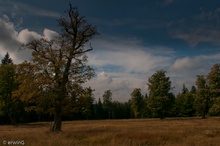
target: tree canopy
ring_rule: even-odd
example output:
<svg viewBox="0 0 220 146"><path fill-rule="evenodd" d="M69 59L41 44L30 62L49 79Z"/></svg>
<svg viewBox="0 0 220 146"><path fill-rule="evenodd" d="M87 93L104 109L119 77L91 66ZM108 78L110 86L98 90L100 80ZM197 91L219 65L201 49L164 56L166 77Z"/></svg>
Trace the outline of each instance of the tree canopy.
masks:
<svg viewBox="0 0 220 146"><path fill-rule="evenodd" d="M63 33L51 40L43 38L38 40L34 40L25 44L21 47L25 49L30 49L33 51L32 56L32 60L19 65L17 69L19 74L18 80L21 84L18 90L15 94L16 96L20 96L23 100L29 102L33 105L38 108L40 107L54 115L54 124L51 130L57 131L61 131L61 115L68 110L66 108L71 101L83 93L84 89L81 85L94 76L94 71L90 66L86 65L87 59L86 52L92 51L92 47L87 48L86 44L91 42L90 41L93 37L98 34L96 27L86 21L85 17L81 17L77 9L73 8L71 4L69 4L69 9L66 16L62 17L57 21Z"/></svg>
<svg viewBox="0 0 220 146"><path fill-rule="evenodd" d="M148 80L148 83L147 83L149 90L149 94L148 105L151 111L153 117L160 117L161 119L165 118L166 114L168 114L170 109L173 108L169 105L172 105L173 100L173 96L174 97L170 91L171 89L171 82L169 77L166 77L165 72L164 70L158 70L160 71L156 71Z"/></svg>

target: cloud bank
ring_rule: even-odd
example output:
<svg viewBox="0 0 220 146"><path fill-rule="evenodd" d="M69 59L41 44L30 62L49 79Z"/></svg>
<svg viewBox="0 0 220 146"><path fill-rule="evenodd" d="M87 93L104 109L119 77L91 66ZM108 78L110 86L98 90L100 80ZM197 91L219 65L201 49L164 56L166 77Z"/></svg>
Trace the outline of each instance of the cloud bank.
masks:
<svg viewBox="0 0 220 146"><path fill-rule="evenodd" d="M21 45L21 44L26 43L32 40L42 38L51 39L59 34L58 33L49 29L45 28L42 34L34 31L31 31L26 28L20 31L21 32L16 31L16 29L15 25L11 22L9 21L8 17L4 16L3 18L0 18L0 58L3 58L7 51L8 52L9 52L11 56L15 63L19 63L25 60L26 60L30 59L31 55L31 51L29 50L21 50L19 49Z"/></svg>

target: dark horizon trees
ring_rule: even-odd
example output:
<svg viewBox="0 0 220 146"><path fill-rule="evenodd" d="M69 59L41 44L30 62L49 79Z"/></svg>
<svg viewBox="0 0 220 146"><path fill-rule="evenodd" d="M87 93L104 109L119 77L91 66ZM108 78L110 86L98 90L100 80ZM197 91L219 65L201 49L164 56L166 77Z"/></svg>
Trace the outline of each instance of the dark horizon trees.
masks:
<svg viewBox="0 0 220 146"><path fill-rule="evenodd" d="M67 101L68 103L64 109L63 107L63 114L62 116L63 120L78 120L82 119L86 120L93 119L117 119L140 118L160 118L162 119L166 117L187 117L200 116L206 119L206 115L213 116L220 116L219 80L220 72L220 64L214 64L207 76L203 75L198 75L196 81L196 86L192 86L189 91L183 83L183 87L180 93L175 96L170 92L172 86L171 83L170 78L165 75L165 71L161 70L155 72L149 79L147 83L150 89L149 96L146 94L143 96L140 88L136 88L132 91L130 100L126 102L111 101L114 95L111 90L106 90L103 95L103 100L100 99L95 102L95 98L93 92L94 91L91 87L83 89L78 86L78 88L71 88L70 97ZM22 64L14 65L8 53L3 57L0 69L0 117L1 120L0 124L9 124L16 125L21 122L48 121L52 120L52 114L44 111L54 107L52 98L56 96L50 92L47 93L43 92L39 92L44 95L48 95L49 98L44 98L39 94L34 93L38 92L31 83L20 82L20 80L29 81L33 76L35 70L30 70L30 66L27 64ZM24 67L28 71L32 71L33 74L24 74L27 76L20 76L20 67ZM27 86L32 88L31 92L27 92ZM18 96L22 93L26 97L24 101L23 96ZM80 89L81 93L75 91ZM23 86L23 90L18 88ZM36 108L35 112L31 111ZM40 100L37 102L34 100Z"/></svg>

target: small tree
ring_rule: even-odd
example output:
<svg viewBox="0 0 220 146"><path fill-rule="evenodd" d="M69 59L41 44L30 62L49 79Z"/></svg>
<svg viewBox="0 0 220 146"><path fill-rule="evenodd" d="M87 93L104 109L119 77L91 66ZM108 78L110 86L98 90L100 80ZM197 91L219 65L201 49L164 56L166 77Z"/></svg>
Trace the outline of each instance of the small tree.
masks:
<svg viewBox="0 0 220 146"><path fill-rule="evenodd" d="M147 105L148 105L151 111L153 117L159 117L162 119L166 117L166 116L172 108L174 100L174 97L172 93L170 93L171 87L171 82L168 76L166 78L165 71L161 70L159 70L148 79L148 85L147 83L149 90L149 96Z"/></svg>
<svg viewBox="0 0 220 146"><path fill-rule="evenodd" d="M63 33L58 36L52 40L41 39L39 40L34 40L22 46L25 48L33 50L32 56L32 60L29 62L25 62L18 67L19 76L17 79L21 84L18 91L14 94L24 100L30 103L35 110L42 111L42 107L47 112L51 113L54 117L54 122L51 131L61 131L61 115L67 112L71 109L71 101L73 101L83 93L82 84L94 76L94 71L90 66L86 65L87 59L86 52L92 51L92 47L87 48L86 45L97 33L96 27L86 22L85 17L81 17L77 9L73 8L71 4L69 4L69 9L66 17L61 17L58 22L60 27Z"/></svg>
<svg viewBox="0 0 220 146"><path fill-rule="evenodd" d="M131 94L131 98L132 96L131 101L131 108L134 114L135 118L141 118L143 116L144 100L142 93L141 95L141 90L140 88L136 88L136 90L135 88Z"/></svg>
<svg viewBox="0 0 220 146"><path fill-rule="evenodd" d="M111 90L106 90L103 95L103 109L107 112L109 120L112 116L112 94Z"/></svg>
<svg viewBox="0 0 220 146"><path fill-rule="evenodd" d="M94 100L93 93L92 94L93 90L90 87L88 88L86 88L85 93L78 98L77 102L77 106L79 106L79 111L77 112L80 112L82 114L83 118L89 119L90 118L91 118L93 111L93 104Z"/></svg>
<svg viewBox="0 0 220 146"><path fill-rule="evenodd" d="M205 78L203 75L198 75L197 78L196 83L197 89L196 98L195 96L195 101L194 105L198 115L202 115L202 118L206 118L205 117L209 109L210 103L210 91Z"/></svg>
<svg viewBox="0 0 220 146"><path fill-rule="evenodd" d="M184 88L186 89L183 85L183 88L182 93L181 93L176 96L174 108L175 116L185 117L188 116L194 116L195 112L194 107L194 98L192 93L188 91L184 90Z"/></svg>
<svg viewBox="0 0 220 146"><path fill-rule="evenodd" d="M94 108L95 110L94 115L95 113L95 118L99 119L103 119L103 106L100 98L99 98L97 103L95 104L95 108Z"/></svg>

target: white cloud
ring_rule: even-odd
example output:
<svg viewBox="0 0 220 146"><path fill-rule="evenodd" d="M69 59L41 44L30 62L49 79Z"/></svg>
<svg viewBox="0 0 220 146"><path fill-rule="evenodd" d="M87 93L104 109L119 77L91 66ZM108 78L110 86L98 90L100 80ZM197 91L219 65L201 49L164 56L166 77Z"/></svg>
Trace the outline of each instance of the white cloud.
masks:
<svg viewBox="0 0 220 146"><path fill-rule="evenodd" d="M140 40L136 39L125 39L115 37L115 39L96 40L92 47L97 48L89 54L89 64L94 66L98 69L98 73L97 77L87 83L95 89L95 97L102 97L105 90L111 89L113 93L113 99L121 101L126 101L130 98L130 94L134 88L141 88L143 94L149 91L148 90L146 85L150 76L155 73L156 70L163 69L167 71L167 76L169 76L172 82L172 86L175 87L173 91L176 95L182 89L183 83L190 89L195 83L196 75L204 74L204 75L208 73L210 69L212 64L219 61L220 54L208 55L203 55L192 57L175 58L175 52L171 49L161 46L154 47L152 48L142 45Z"/></svg>
<svg viewBox="0 0 220 146"><path fill-rule="evenodd" d="M183 71L192 73L193 72L197 72L206 71L212 64L217 63L219 62L220 54L215 54L211 55L201 55L193 57L189 58L191 57L177 58L173 65L170 66L169 70L172 71L176 71L183 72Z"/></svg>
<svg viewBox="0 0 220 146"><path fill-rule="evenodd" d="M131 74L123 72L98 72L96 77L86 83L85 86L91 86L91 87L96 90L94 92L96 99L101 98L102 100L102 96L105 90L111 90L113 94L113 100L120 101L128 101L128 100L130 97L131 92L136 88L141 88L143 92L147 92L146 84L146 80L141 78L142 77L135 77Z"/></svg>
<svg viewBox="0 0 220 146"><path fill-rule="evenodd" d="M95 39L93 44L94 50L89 55L89 64L98 68L97 73L97 77L85 84L88 86L90 86L95 89L95 97L99 97L102 98L104 91L110 89L113 93L113 99L120 101L127 101L130 97L131 92L136 88L141 88L144 95L148 90L146 83L148 79L156 70L168 68L172 63L173 55L174 51L172 49L161 46L156 46L151 48L142 45L141 40L134 38L119 38L121 37L110 38L108 37L104 39Z"/></svg>
<svg viewBox="0 0 220 146"><path fill-rule="evenodd" d="M191 70L197 68L195 69L203 67L202 66L201 58L194 58L184 57L186 58L181 58L176 60L174 64L172 65L170 69L173 71L177 71L178 69L178 71Z"/></svg>
<svg viewBox="0 0 220 146"><path fill-rule="evenodd" d="M7 51L10 55L14 62L17 63L23 62L25 60L29 60L31 57L31 50L21 50L19 49L22 43L26 43L34 39L46 38L47 39L52 39L52 38L57 36L58 35L56 32L45 28L43 32L43 34L41 34L37 32L28 30L29 29L24 29L19 32L17 32L15 27L13 23L12 22L11 23L9 19L6 15L2 18L0 18L0 57L3 58Z"/></svg>
<svg viewBox="0 0 220 146"><path fill-rule="evenodd" d="M0 54L2 57L6 54L7 50L9 52L15 51L14 50L16 47L18 50L18 46L20 45L20 43L17 39L17 32L15 30L14 24L10 22L9 23L8 17L4 16L6 17L0 18L0 33L1 31L0 36Z"/></svg>
<svg viewBox="0 0 220 146"><path fill-rule="evenodd" d="M98 48L98 50L93 53L90 54L89 59L90 57L89 63L96 66L100 67L104 67L108 65L111 65L117 67L121 69L125 72L144 73L151 71L151 70L159 68L159 69L166 68L169 64L171 60L171 57L164 52L160 51L160 54L154 55L152 50L156 50L153 48L148 48L141 45L139 40L133 39L127 39L129 40L123 39L112 40L96 40L94 46Z"/></svg>
<svg viewBox="0 0 220 146"><path fill-rule="evenodd" d="M213 64L218 63L219 63L220 59L220 54L214 54L210 55L202 55L191 57L177 58L172 65L171 64L168 70L168 75L172 81L173 86L175 86L174 93L177 93L181 91L183 84L184 84L190 89L192 85L195 85L196 77L198 75L207 75L210 71L211 68Z"/></svg>
<svg viewBox="0 0 220 146"><path fill-rule="evenodd" d="M43 32L43 34L46 39L51 40L59 36L60 35L56 32L52 30L45 28Z"/></svg>
<svg viewBox="0 0 220 146"><path fill-rule="evenodd" d="M111 82L112 84L112 78L108 76L105 72L100 72L102 73L98 73L97 78L98 81L110 84Z"/></svg>
<svg viewBox="0 0 220 146"><path fill-rule="evenodd" d="M27 43L33 40L39 39L43 37L42 36L36 32L32 31L29 31L28 29L24 29L20 31L18 35L18 40L22 43Z"/></svg>

